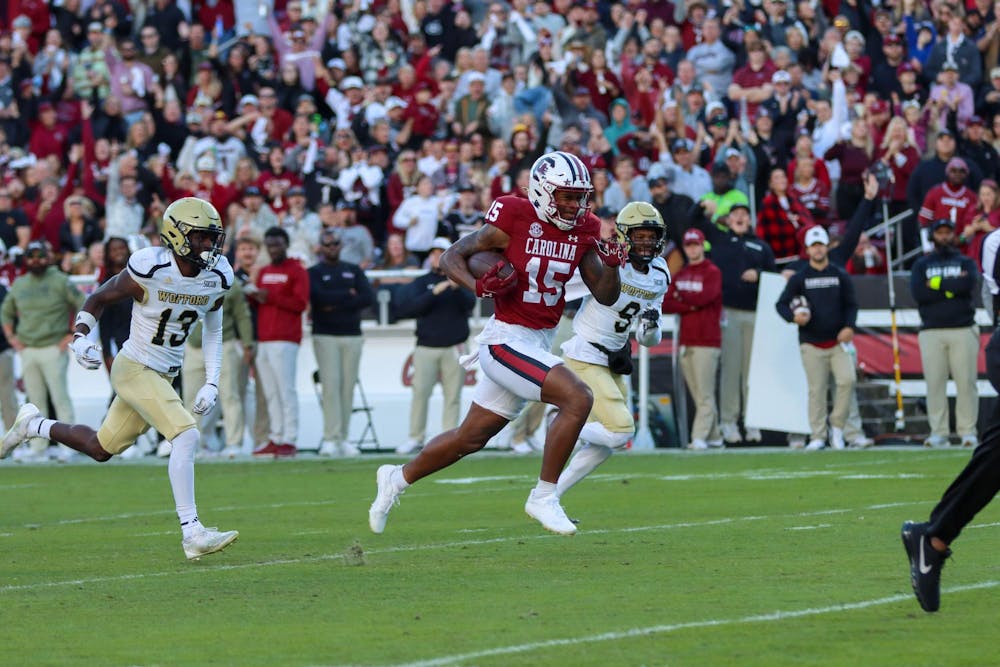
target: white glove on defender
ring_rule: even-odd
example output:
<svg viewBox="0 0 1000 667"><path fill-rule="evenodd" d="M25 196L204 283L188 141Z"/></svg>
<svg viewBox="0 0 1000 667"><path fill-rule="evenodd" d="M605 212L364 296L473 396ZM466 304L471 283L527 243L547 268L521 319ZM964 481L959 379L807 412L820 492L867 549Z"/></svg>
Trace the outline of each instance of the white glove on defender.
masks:
<svg viewBox="0 0 1000 667"><path fill-rule="evenodd" d="M214 384L206 383L197 393L193 407L194 414L203 415L212 409L218 400L219 390Z"/></svg>
<svg viewBox="0 0 1000 667"><path fill-rule="evenodd" d="M83 335L77 334L70 346L78 363L85 368L91 370L97 369L102 364L102 349L100 345L93 342Z"/></svg>

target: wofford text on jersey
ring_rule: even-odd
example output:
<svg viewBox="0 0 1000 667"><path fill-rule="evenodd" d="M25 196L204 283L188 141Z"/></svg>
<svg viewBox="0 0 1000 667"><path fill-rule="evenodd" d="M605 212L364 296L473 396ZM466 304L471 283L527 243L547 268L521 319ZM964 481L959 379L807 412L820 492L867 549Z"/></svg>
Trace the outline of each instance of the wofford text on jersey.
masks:
<svg viewBox="0 0 1000 667"><path fill-rule="evenodd" d="M160 301L165 303L187 305L201 306L209 304L209 295L199 295L181 294L158 289L157 294Z"/></svg>

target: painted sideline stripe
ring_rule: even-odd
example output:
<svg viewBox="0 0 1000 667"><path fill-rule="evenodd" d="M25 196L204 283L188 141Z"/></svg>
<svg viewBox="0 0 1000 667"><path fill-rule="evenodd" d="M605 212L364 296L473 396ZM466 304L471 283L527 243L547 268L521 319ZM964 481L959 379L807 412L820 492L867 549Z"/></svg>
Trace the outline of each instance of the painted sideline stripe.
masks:
<svg viewBox="0 0 1000 667"><path fill-rule="evenodd" d="M193 573L214 573L253 568L344 560L345 552L297 558L291 558L235 564L193 567L187 569L96 577L80 579L46 581L0 586L0 594L20 591L41 590L69 586L139 580L146 578L183 575ZM625 534L630 533L703 527L753 521L791 519L872 510L872 505L856 509L847 508L765 516L726 517L701 521L629 527L625 528L588 530L584 535ZM544 532L529 535L507 536L482 539L473 539L442 543L435 543L365 550L365 555L393 554L437 550L535 540L566 539ZM909 504L926 505L928 501L918 501Z"/></svg>
<svg viewBox="0 0 1000 667"><path fill-rule="evenodd" d="M397 665L396 667L435 667L460 663L481 658L526 653L541 649L610 641L670 633L683 630L779 621L840 612L860 610L906 601L914 601L912 593L855 602L832 605L824 607L782 611L725 619L710 619L680 623L659 625L580 637L547 640L440 657ZM973 584L962 585L944 589L947 594L1000 587L1000 581L990 580Z"/></svg>

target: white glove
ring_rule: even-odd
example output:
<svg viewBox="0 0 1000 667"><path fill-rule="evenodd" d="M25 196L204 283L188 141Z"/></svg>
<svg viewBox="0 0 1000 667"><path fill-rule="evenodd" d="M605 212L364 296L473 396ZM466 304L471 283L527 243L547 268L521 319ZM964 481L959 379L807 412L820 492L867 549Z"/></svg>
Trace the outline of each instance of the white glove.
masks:
<svg viewBox="0 0 1000 667"><path fill-rule="evenodd" d="M193 412L199 415L203 415L213 408L218 399L219 391L215 385L207 382L197 393L193 407Z"/></svg>
<svg viewBox="0 0 1000 667"><path fill-rule="evenodd" d="M77 334L70 346L78 363L85 368L91 370L97 369L102 363L102 347L81 334Z"/></svg>

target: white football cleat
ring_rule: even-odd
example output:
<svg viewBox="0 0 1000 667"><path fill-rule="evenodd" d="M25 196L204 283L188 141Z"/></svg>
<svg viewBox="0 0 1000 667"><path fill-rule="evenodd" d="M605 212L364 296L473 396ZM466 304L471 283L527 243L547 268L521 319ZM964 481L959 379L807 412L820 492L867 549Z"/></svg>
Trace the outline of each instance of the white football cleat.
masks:
<svg viewBox="0 0 1000 667"><path fill-rule="evenodd" d="M973 448L977 447L979 443L976 435L964 435L961 439L961 447L968 448Z"/></svg>
<svg viewBox="0 0 1000 667"><path fill-rule="evenodd" d="M229 531L221 532L213 528L202 527L200 530L183 539L182 544L187 560L197 560L202 556L211 554L222 550L237 539L239 535L238 531Z"/></svg>
<svg viewBox="0 0 1000 667"><path fill-rule="evenodd" d="M340 453L340 446L334 441L328 440L324 440L321 445L317 453L319 456L326 457L337 457Z"/></svg>
<svg viewBox="0 0 1000 667"><path fill-rule="evenodd" d="M826 441L819 439L811 440L805 448L808 451L818 451L824 449L826 446Z"/></svg>
<svg viewBox="0 0 1000 667"><path fill-rule="evenodd" d="M340 450L341 454L346 457L352 457L360 455L361 453L360 449L352 443L344 441L346 442L341 443Z"/></svg>
<svg viewBox="0 0 1000 667"><path fill-rule="evenodd" d="M540 498L536 496L535 491L531 491L525 505L525 510L528 515L540 522L545 529L557 534L566 535L574 535L577 529L575 524L567 517L559 502L559 498L554 493Z"/></svg>
<svg viewBox="0 0 1000 667"><path fill-rule="evenodd" d="M720 428L723 438L727 443L734 444L741 441L741 435L738 426L734 423L721 423Z"/></svg>
<svg viewBox="0 0 1000 667"><path fill-rule="evenodd" d="M234 460L242 455L242 451L241 447L237 446L226 446L220 453L220 458L230 460Z"/></svg>
<svg viewBox="0 0 1000 667"><path fill-rule="evenodd" d="M701 439L693 439L686 449L695 450L704 450L708 449L708 444L705 440Z"/></svg>
<svg viewBox="0 0 1000 667"><path fill-rule="evenodd" d="M0 459L6 458L18 445L29 439L28 426L32 419L40 416L40 411L36 406L30 403L25 403L19 410L13 424L3 437L2 444L0 444Z"/></svg>
<svg viewBox="0 0 1000 667"><path fill-rule="evenodd" d="M863 435L857 437L850 443L850 447L857 449L863 449L872 447L875 443L873 439Z"/></svg>
<svg viewBox="0 0 1000 667"><path fill-rule="evenodd" d="M369 522L371 531L379 535L383 532L387 521L387 516L393 505L399 503L398 498L404 491L397 490L392 481L392 474L397 468L401 470L402 466L384 465L378 468L376 476L377 484L377 495L369 510Z"/></svg>
<svg viewBox="0 0 1000 667"><path fill-rule="evenodd" d="M830 444L833 449L840 450L844 449L846 445L842 428L830 426Z"/></svg>
<svg viewBox="0 0 1000 667"><path fill-rule="evenodd" d="M749 442L762 442L762 434L760 429L756 428L746 428L746 440Z"/></svg>

